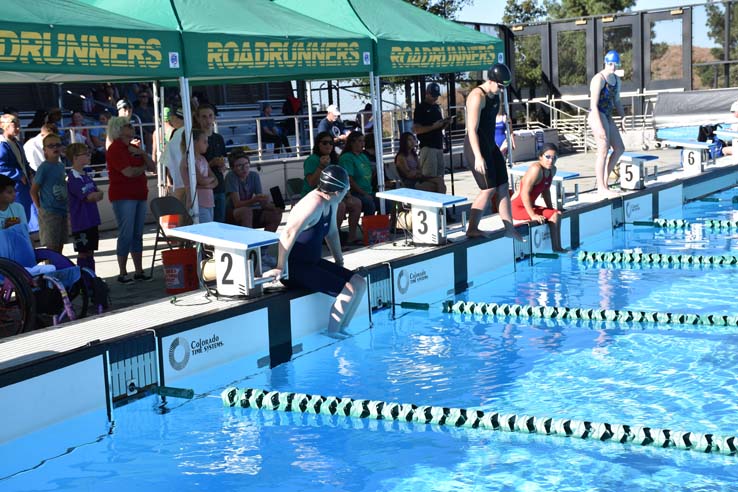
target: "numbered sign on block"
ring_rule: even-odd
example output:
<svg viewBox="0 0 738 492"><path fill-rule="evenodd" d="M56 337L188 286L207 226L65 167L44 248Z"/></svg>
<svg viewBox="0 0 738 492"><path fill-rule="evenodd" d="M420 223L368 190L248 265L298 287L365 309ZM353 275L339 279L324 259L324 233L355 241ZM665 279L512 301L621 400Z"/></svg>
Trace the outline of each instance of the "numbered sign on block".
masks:
<svg viewBox="0 0 738 492"><path fill-rule="evenodd" d="M412 218L413 240L414 244L430 244L437 245L446 243L446 222L445 209L432 206L412 205Z"/></svg>
<svg viewBox="0 0 738 492"><path fill-rule="evenodd" d="M214 257L216 265L217 288L220 295L233 296L239 296L256 295L257 293L249 290L248 286L253 284L252 271L249 267L249 259L253 265L253 275L257 277L261 276L261 257L259 248L245 249L216 248L214 252Z"/></svg>
<svg viewBox="0 0 738 492"><path fill-rule="evenodd" d="M690 174L701 174L704 170L706 164L709 158L707 149L694 149L686 148L682 150L682 166L685 173Z"/></svg>
<svg viewBox="0 0 738 492"><path fill-rule="evenodd" d="M633 159L630 161L620 160L620 183L621 189L630 190L637 190L645 188L645 162L640 159Z"/></svg>

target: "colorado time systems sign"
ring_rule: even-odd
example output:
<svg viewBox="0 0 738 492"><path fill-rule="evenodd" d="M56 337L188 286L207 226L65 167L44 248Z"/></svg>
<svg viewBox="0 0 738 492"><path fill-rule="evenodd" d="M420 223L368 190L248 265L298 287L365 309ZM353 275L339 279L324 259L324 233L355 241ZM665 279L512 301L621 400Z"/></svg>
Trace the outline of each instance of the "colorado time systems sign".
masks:
<svg viewBox="0 0 738 492"><path fill-rule="evenodd" d="M453 258L453 254L447 254L442 256L414 264L401 267L394 270L395 302L401 302L432 291L441 290L445 291L454 288L455 280Z"/></svg>

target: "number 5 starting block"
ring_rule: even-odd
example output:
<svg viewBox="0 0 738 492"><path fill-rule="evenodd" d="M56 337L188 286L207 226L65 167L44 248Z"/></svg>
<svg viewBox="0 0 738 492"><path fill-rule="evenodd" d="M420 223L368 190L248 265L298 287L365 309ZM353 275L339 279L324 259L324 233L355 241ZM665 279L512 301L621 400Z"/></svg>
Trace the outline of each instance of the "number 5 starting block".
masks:
<svg viewBox="0 0 738 492"><path fill-rule="evenodd" d="M249 297L261 294L262 284L275 280L271 277L256 277L261 275L261 248L278 243L279 235L271 232L216 222L210 222L169 229L166 235L213 246L216 266L217 288L219 294L226 296L242 296ZM283 277L287 277L286 263Z"/></svg>
<svg viewBox="0 0 738 492"><path fill-rule="evenodd" d="M634 152L624 152L619 160L620 188L626 190L637 190L645 188L645 173L646 175L645 163L649 161L658 159L658 156Z"/></svg>
<svg viewBox="0 0 738 492"><path fill-rule="evenodd" d="M436 245L445 244L447 239L446 208L467 201L465 197L443 194L408 188L401 188L393 190L376 193L377 198L411 204L413 244L431 244Z"/></svg>

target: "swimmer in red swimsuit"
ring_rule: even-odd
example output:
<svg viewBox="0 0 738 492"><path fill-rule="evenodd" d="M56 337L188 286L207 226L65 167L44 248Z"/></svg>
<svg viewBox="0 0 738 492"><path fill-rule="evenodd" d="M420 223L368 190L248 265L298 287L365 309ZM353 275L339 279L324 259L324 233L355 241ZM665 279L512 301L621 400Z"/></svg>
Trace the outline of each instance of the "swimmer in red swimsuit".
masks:
<svg viewBox="0 0 738 492"><path fill-rule="evenodd" d="M539 160L530 166L523 177L519 188L513 196L511 204L512 208L512 217L516 220L525 220L540 224L548 223L550 230L553 252L567 252L561 245L560 228L559 220L561 212L553 208L550 192L550 187L556 172L556 162L558 154L558 149L556 145L546 142L539 153ZM546 207L537 206L534 201L542 195Z"/></svg>

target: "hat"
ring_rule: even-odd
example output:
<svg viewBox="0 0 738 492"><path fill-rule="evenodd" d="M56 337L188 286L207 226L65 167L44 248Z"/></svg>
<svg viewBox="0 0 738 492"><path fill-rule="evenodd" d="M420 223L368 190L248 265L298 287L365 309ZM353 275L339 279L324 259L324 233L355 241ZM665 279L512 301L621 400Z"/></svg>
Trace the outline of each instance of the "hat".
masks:
<svg viewBox="0 0 738 492"><path fill-rule="evenodd" d="M496 63L490 67L487 75L488 79L497 83L505 87L509 86L511 82L512 75L508 67L504 64L500 63Z"/></svg>
<svg viewBox="0 0 738 492"><path fill-rule="evenodd" d="M345 169L337 165L330 165L321 172L318 188L321 191L329 193L338 192L345 190L349 188L349 178Z"/></svg>
<svg viewBox="0 0 738 492"><path fill-rule="evenodd" d="M328 106L326 111L329 113L335 114L336 116L340 116L341 113L340 112L337 106L338 105L333 104Z"/></svg>
<svg viewBox="0 0 738 492"><path fill-rule="evenodd" d="M171 116L176 116L177 118L184 119L182 108L178 107L171 110L170 113Z"/></svg>
<svg viewBox="0 0 738 492"><path fill-rule="evenodd" d="M734 101L736 102L733 102L730 108L730 111L733 112L738 112L738 101Z"/></svg>
<svg viewBox="0 0 738 492"><path fill-rule="evenodd" d="M611 50L606 53L604 60L605 65L606 64L611 63L616 64L614 65L619 66L621 65L621 61L620 56L618 52L614 50Z"/></svg>
<svg viewBox="0 0 738 492"><path fill-rule="evenodd" d="M439 97L441 93L440 88L440 86L436 83L429 83L426 88L426 92L433 97Z"/></svg>
<svg viewBox="0 0 738 492"><path fill-rule="evenodd" d="M116 105L116 109L120 110L125 108L126 107L131 107L131 103L126 99L121 99L117 101Z"/></svg>

